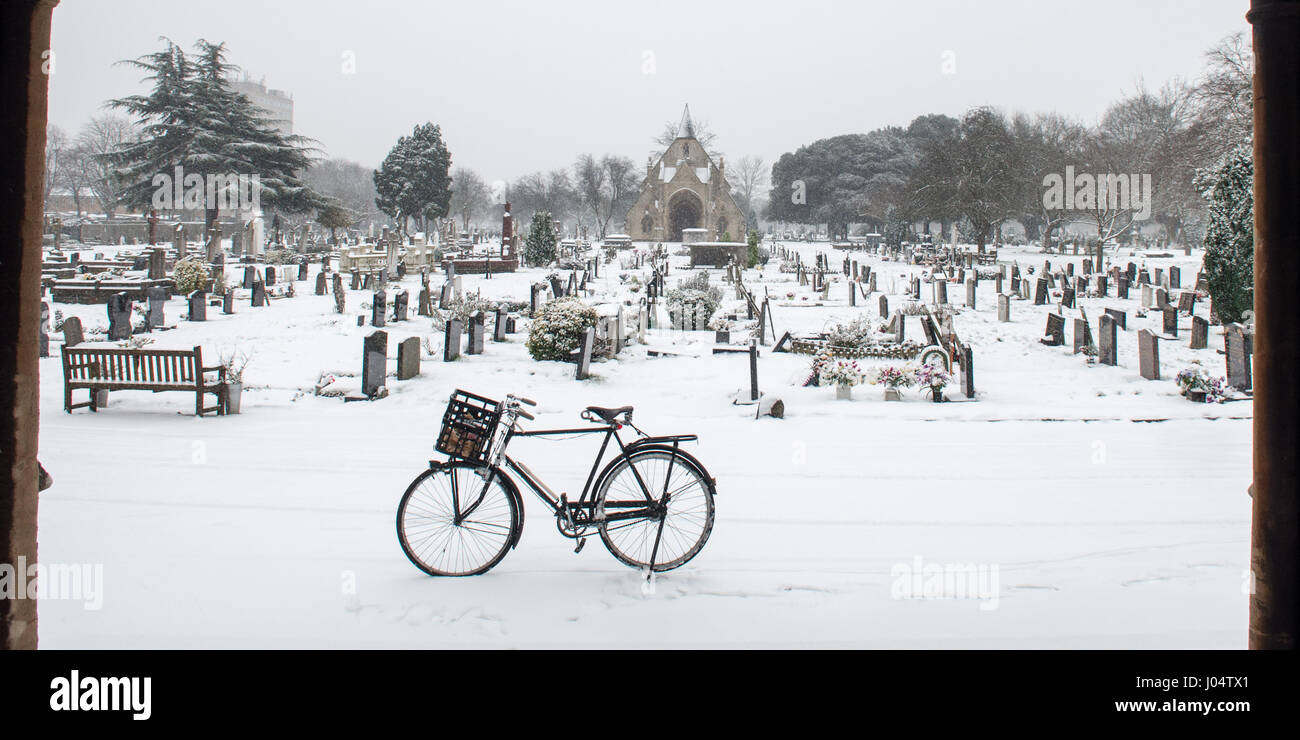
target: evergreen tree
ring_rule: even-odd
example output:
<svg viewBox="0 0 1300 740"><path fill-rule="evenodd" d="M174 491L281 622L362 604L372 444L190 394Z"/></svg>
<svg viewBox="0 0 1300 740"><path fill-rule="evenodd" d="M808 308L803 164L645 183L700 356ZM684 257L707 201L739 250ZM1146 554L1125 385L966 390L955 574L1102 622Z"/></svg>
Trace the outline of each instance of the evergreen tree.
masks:
<svg viewBox="0 0 1300 740"><path fill-rule="evenodd" d="M528 264L532 266L541 266L548 265L556 259L556 237L550 212L535 212L531 220L528 233L525 240L524 256Z"/></svg>
<svg viewBox="0 0 1300 740"><path fill-rule="evenodd" d="M380 211L394 218L399 229L403 229L407 219L414 218L424 231L428 220L446 217L449 213L452 190L450 172L451 156L442 139L439 126L431 123L415 126L411 135L401 137L373 175L377 193L376 204Z"/></svg>
<svg viewBox="0 0 1300 740"><path fill-rule="evenodd" d="M311 140L295 135L284 136L275 128L265 112L230 87L229 79L239 68L225 61L225 45L198 40L194 56L187 56L181 48L165 38L166 48L124 63L147 72L154 85L150 93L111 100L109 105L133 115L141 136L106 156L120 170L124 186L119 198L124 205L149 206L157 187L155 175L172 175L179 166L187 177L197 175L207 184L209 176L258 175L260 205L294 213L325 207L327 201L304 185L299 176L312 162ZM203 202L207 225L210 229L220 215L220 201Z"/></svg>
<svg viewBox="0 0 1300 740"><path fill-rule="evenodd" d="M1251 148L1244 146L1234 151L1216 168L1198 173L1197 184L1203 196L1209 203L1208 223L1204 240L1205 254L1203 267L1215 314L1225 323L1240 321L1252 310L1254 297L1253 164Z"/></svg>
<svg viewBox="0 0 1300 740"><path fill-rule="evenodd" d="M747 267L752 268L756 266L760 261L759 243L760 236L757 230L749 230L747 237Z"/></svg>

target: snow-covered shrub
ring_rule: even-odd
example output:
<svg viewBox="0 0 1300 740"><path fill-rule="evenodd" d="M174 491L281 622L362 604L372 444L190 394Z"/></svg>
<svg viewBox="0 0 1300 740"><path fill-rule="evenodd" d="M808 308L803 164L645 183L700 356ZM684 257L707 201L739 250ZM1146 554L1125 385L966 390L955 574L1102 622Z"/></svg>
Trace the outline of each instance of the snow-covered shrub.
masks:
<svg viewBox="0 0 1300 740"><path fill-rule="evenodd" d="M209 277L207 269L198 259L188 258L176 262L173 271L173 279L178 293L184 295L197 290L206 289L207 281Z"/></svg>
<svg viewBox="0 0 1300 740"><path fill-rule="evenodd" d="M872 318L862 315L849 321L835 324L828 329L828 343L833 346L848 348L861 348L872 344L876 333Z"/></svg>
<svg viewBox="0 0 1300 740"><path fill-rule="evenodd" d="M723 295L720 289L709 284L708 273L702 271L679 283L679 287L668 290L665 296L668 312L675 316L697 316L702 315L712 317L720 307Z"/></svg>
<svg viewBox="0 0 1300 740"><path fill-rule="evenodd" d="M1217 168L1197 172L1196 184L1209 204L1208 223L1203 241L1205 246L1204 271L1215 314L1225 323L1240 321L1253 306L1254 249L1253 164L1251 149L1243 147L1230 154Z"/></svg>
<svg viewBox="0 0 1300 740"><path fill-rule="evenodd" d="M461 321L463 326L467 326L470 316L476 312L481 311L486 315L495 312L495 304L482 298L476 294L462 294L459 298L455 298L445 307L432 309L432 323L434 328L440 330L444 329L447 321L451 319L457 319Z"/></svg>
<svg viewBox="0 0 1300 740"><path fill-rule="evenodd" d="M217 294L224 294L227 290L227 283L224 268L217 268L215 271L212 293Z"/></svg>
<svg viewBox="0 0 1300 740"><path fill-rule="evenodd" d="M547 303L539 309L532 323L526 345L531 356L536 360L569 360L572 352L580 347L582 337L588 327L595 328L597 321L597 311L575 298L560 298Z"/></svg>

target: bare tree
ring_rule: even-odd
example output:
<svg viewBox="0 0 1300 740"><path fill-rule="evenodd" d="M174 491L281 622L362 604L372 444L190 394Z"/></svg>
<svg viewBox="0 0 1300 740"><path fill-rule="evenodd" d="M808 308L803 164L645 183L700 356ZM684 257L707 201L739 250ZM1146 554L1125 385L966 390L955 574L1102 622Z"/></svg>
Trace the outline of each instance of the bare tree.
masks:
<svg viewBox="0 0 1300 740"><path fill-rule="evenodd" d="M600 238L604 238L615 214L630 206L630 199L636 195L639 183L636 172L636 166L631 159L614 155L606 155L598 159L588 153L579 156L574 166L576 189L582 210L592 215Z"/></svg>
<svg viewBox="0 0 1300 740"><path fill-rule="evenodd" d="M1207 157L1215 162L1249 138L1253 130L1253 55L1242 33L1237 33L1225 38L1205 53L1206 70L1192 92L1192 98L1199 109L1198 116L1206 129L1215 133L1205 138L1208 148Z"/></svg>
<svg viewBox="0 0 1300 740"><path fill-rule="evenodd" d="M755 155L747 155L740 158L731 168L732 176L728 178L751 226L757 227L757 214L754 202L755 197L767 188L769 170L763 158Z"/></svg>
<svg viewBox="0 0 1300 740"><path fill-rule="evenodd" d="M329 159L315 162L302 178L312 190L334 200L351 215L353 220L348 226L356 227L383 220L375 204L377 194L371 169L354 162L341 159ZM337 222L337 217L330 220Z"/></svg>
<svg viewBox="0 0 1300 740"><path fill-rule="evenodd" d="M71 145L65 133L59 127L51 125L47 129L47 136L45 152L44 199L44 209L49 210L51 197L54 190L61 186L63 162Z"/></svg>
<svg viewBox="0 0 1300 740"><path fill-rule="evenodd" d="M670 121L665 122L662 132L652 140L656 146L652 151L651 158L657 160L681 134L681 121ZM709 130L709 125L707 121L692 119L692 128L696 139L705 150L711 152L716 156L720 156L718 152L712 152L712 146L717 138L716 134Z"/></svg>
<svg viewBox="0 0 1300 740"><path fill-rule="evenodd" d="M91 118L83 127L77 136L77 148L81 150L80 163L85 184L93 193L101 208L108 218L113 218L117 207L121 183L116 169L111 163L109 156L137 139L136 128L129 119L110 114Z"/></svg>
<svg viewBox="0 0 1300 740"><path fill-rule="evenodd" d="M452 171L452 189L450 211L460 217L462 222L462 229L468 231L471 222L490 207L489 188L483 179L473 170L462 167Z"/></svg>

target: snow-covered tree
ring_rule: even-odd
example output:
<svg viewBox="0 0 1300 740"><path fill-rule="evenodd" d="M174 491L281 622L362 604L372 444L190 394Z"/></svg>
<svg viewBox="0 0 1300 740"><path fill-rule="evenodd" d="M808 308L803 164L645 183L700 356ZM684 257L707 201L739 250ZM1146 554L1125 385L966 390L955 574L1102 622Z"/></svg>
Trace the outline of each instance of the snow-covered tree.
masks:
<svg viewBox="0 0 1300 740"><path fill-rule="evenodd" d="M452 172L452 190L450 202L450 211L461 218L463 230L468 231L471 221L489 209L490 203L490 191L483 179L473 170L461 167Z"/></svg>
<svg viewBox="0 0 1300 740"><path fill-rule="evenodd" d="M323 207L328 202L305 186L298 175L311 165L314 151L305 137L281 134L265 112L230 86L229 80L239 68L225 61L226 45L199 40L191 57L168 39L163 50L122 62L147 72L154 85L150 93L111 100L108 104L133 116L140 135L138 140L127 143L107 156L119 169L123 186L118 199L125 205L148 206L153 200L156 174L170 175L180 166L186 177L197 174L207 183L209 176L258 175L260 206L295 213ZM219 218L219 202L203 203L208 228Z"/></svg>
<svg viewBox="0 0 1300 740"><path fill-rule="evenodd" d="M551 213L542 211L533 214L525 241L524 255L528 264L534 266L543 266L551 263L556 257L556 238Z"/></svg>
<svg viewBox="0 0 1300 740"><path fill-rule="evenodd" d="M1197 183L1202 194L1209 203L1209 214L1204 243L1206 250L1203 267L1215 314L1225 323L1241 321L1253 307L1254 288L1253 179L1253 162L1251 148L1244 146L1234 151L1216 168L1198 173Z"/></svg>
<svg viewBox="0 0 1300 740"><path fill-rule="evenodd" d="M450 213L451 185L450 167L451 156L441 137L440 126L431 123L415 126L411 135L401 137L372 176L378 193L376 204L381 211L395 218L399 229L404 228L407 219L415 219L421 230L426 230L427 220L446 217Z"/></svg>

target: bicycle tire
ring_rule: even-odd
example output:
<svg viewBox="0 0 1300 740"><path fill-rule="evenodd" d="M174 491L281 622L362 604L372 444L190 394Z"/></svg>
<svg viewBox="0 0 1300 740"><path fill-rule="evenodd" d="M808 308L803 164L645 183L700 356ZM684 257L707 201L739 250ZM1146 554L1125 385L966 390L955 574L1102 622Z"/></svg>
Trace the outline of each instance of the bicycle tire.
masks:
<svg viewBox="0 0 1300 740"><path fill-rule="evenodd" d="M522 523L522 513L518 502L503 474L498 471L468 521L470 526L455 523L451 513L451 483L455 481L458 494L471 490L476 497L487 467L466 462L454 462L423 471L407 488L398 507L396 523L398 538L404 553L417 568L429 575L459 577L485 573L501 561L517 540ZM463 512L468 505L463 498L460 505Z"/></svg>
<svg viewBox="0 0 1300 740"><path fill-rule="evenodd" d="M613 461L602 476L597 488L595 513L602 542L614 557L630 567L648 569L654 560L653 572L668 571L682 566L698 555L710 536L714 523L714 490L708 472L692 459L668 447L649 447L636 450ZM667 512L662 520L649 518L609 521L606 517L645 502L644 493L632 472L634 467L652 493L667 488L671 494ZM653 541L657 538L659 542L657 552Z"/></svg>

